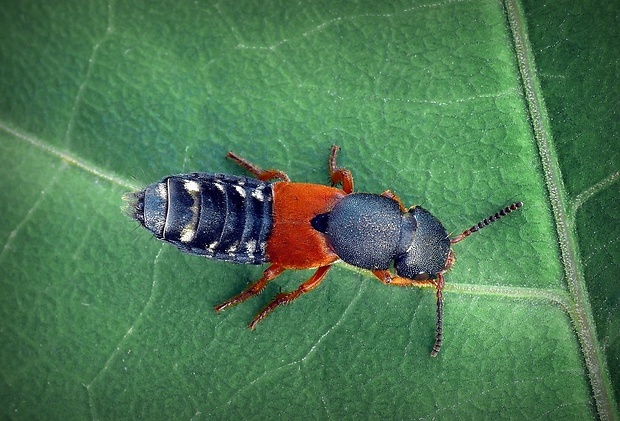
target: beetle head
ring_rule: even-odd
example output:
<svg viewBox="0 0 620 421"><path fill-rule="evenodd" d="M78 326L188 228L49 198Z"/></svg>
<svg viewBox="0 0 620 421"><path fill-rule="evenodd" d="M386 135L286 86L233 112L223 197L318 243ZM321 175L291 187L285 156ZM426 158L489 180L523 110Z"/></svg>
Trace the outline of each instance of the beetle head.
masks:
<svg viewBox="0 0 620 421"><path fill-rule="evenodd" d="M437 355L441 347L443 336L443 311L442 292L444 285L443 273L450 269L454 263L454 256L450 246L461 241L473 233L523 206L522 202L516 202L506 207L451 239L439 221L427 211L420 207L411 208L404 216L398 248L399 254L394 260L394 267L399 276L418 281L423 281L431 279L436 288L437 310L436 339L431 354L432 358Z"/></svg>
<svg viewBox="0 0 620 421"><path fill-rule="evenodd" d="M445 229L437 218L421 207L416 206L403 215L403 222L399 244L399 253L394 260L394 267L397 274L402 277L417 280L436 279L442 273L448 269L452 261L450 247L450 239Z"/></svg>

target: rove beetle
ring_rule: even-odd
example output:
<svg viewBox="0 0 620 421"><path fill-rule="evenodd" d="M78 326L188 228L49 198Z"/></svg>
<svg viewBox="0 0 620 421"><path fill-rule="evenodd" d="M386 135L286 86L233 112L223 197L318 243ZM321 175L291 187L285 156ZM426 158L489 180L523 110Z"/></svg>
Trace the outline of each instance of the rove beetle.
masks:
<svg viewBox="0 0 620 421"><path fill-rule="evenodd" d="M388 190L381 194L353 193L353 178L351 172L335 165L339 147L332 146L328 168L332 186L292 182L284 172L274 169L264 170L230 151L227 156L257 178L197 172L166 177L140 191L127 195L130 205L130 215L158 239L172 244L184 252L234 263L255 264L270 263L263 276L238 295L215 307L216 312L238 304L262 291L266 284L287 270L317 268L316 272L296 290L278 294L248 325L252 329L278 306L288 303L318 286L334 263L341 261L369 271L384 284L399 286L435 287L437 308L436 339L430 355L437 356L442 343L443 300L444 274L453 266L455 259L450 246L461 241L473 233L522 206L521 202L513 203L451 239L439 220L420 206L406 208L398 197Z"/></svg>

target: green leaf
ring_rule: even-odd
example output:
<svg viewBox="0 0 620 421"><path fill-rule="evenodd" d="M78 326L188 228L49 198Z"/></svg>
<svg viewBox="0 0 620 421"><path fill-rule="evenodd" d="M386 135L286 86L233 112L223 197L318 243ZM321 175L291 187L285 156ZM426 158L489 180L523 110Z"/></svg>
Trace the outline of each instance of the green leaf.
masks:
<svg viewBox="0 0 620 421"><path fill-rule="evenodd" d="M0 323L0 416L23 419L220 419L311 418L576 419L617 419L620 388L620 273L618 105L618 6L505 1L385 2L113 2L9 2L0 9ZM207 171L244 174L225 154L229 148L263 167L285 170L294 181L327 183L327 155L332 144L343 146L338 162L353 172L357 190L380 193L390 188L408 205L421 204L439 218L450 232L458 233L513 201L524 201L524 208L454 247L458 262L446 277L443 349L436 359L428 356L434 340L435 302L434 291L385 287L367 273L338 265L317 289L273 313L251 333L246 324L280 290L292 290L313 272L288 272L269 285L263 294L217 316L212 308L260 277L264 267L227 264L187 255L154 239L121 211L123 194L176 172Z"/></svg>

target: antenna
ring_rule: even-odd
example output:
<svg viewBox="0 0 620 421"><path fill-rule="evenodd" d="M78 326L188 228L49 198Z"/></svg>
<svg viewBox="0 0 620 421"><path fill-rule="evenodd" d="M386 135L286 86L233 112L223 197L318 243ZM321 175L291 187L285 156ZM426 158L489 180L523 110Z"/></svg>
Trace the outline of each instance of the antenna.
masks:
<svg viewBox="0 0 620 421"><path fill-rule="evenodd" d="M452 253L450 252L446 266L443 272L439 273L437 279L432 282L435 286L436 290L437 308L436 336L434 345L431 352L431 357L436 357L440 350L443 340L443 296L442 292L444 285L444 280L443 273L451 267L454 261ZM457 243L483 228L523 206L523 202L517 202L505 207L490 217L486 218L457 236L450 240L451 245Z"/></svg>
<svg viewBox="0 0 620 421"><path fill-rule="evenodd" d="M501 218L518 209L523 206L523 202L516 202L508 206L507 206L489 217L484 219L475 225L465 231L459 235L455 237L450 240L451 244L457 243L461 241L470 235L487 226Z"/></svg>

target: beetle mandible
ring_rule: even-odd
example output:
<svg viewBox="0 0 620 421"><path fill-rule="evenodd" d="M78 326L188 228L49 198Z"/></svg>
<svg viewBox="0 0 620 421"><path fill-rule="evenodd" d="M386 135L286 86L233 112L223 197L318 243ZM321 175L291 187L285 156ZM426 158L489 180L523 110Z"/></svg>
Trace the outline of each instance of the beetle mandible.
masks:
<svg viewBox="0 0 620 421"><path fill-rule="evenodd" d="M436 291L437 314L436 337L430 356L436 356L441 348L443 337L443 302L444 274L453 266L455 259L450 246L522 206L522 202L513 203L456 236L451 238L439 220L421 206L406 208L398 197L388 190L380 194L354 193L352 172L337 166L336 161L339 147L334 145L331 150L328 168L331 186L291 182L287 174L275 169L264 170L230 151L227 156L252 174L256 178L199 172L170 176L128 195L131 216L160 240L173 244L183 252L235 263L254 264L271 263L259 280L249 285L244 291L215 307L216 312L238 304L262 291L267 283L285 271L316 268L314 274L294 291L279 293L248 325L252 329L278 306L289 303L320 284L334 263L341 261L369 271L384 284L398 286L434 287Z"/></svg>

